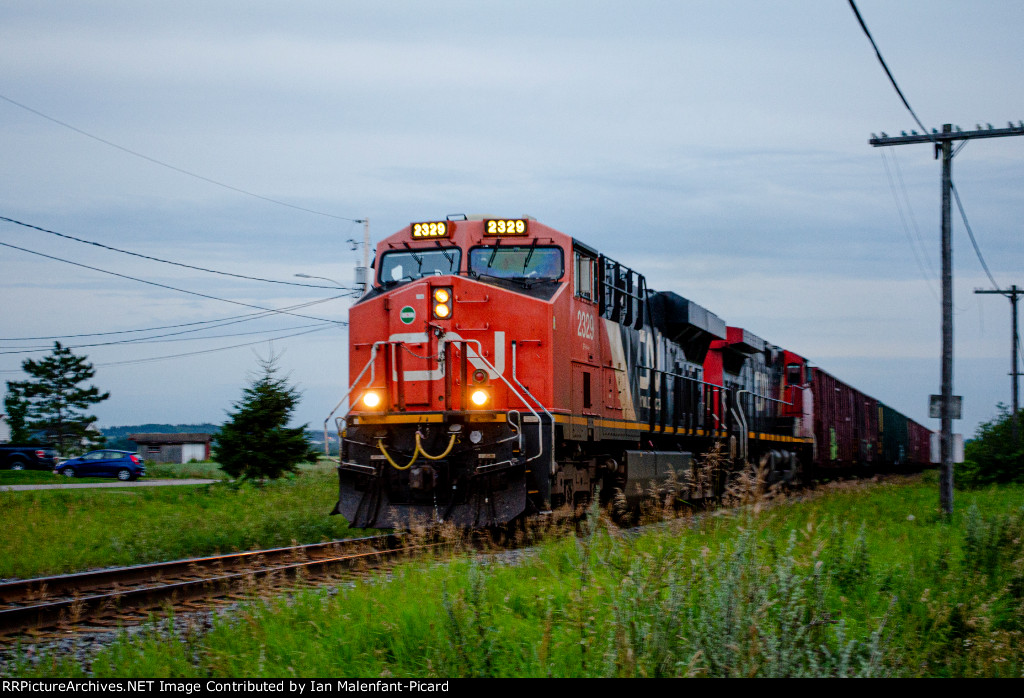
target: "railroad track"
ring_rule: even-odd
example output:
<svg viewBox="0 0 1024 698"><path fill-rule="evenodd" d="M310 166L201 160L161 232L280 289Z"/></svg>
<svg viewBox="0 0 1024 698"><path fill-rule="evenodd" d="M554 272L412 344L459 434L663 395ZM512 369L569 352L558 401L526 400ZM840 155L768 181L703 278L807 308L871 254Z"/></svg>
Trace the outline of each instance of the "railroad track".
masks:
<svg viewBox="0 0 1024 698"><path fill-rule="evenodd" d="M111 628L130 620L144 619L155 611L198 601L229 602L250 598L254 587L263 584L305 579L356 567L371 567L395 555L434 546L406 546L402 536L386 535L198 558L17 581L0 584L0 640L11 639L27 632L65 632L75 628Z"/></svg>

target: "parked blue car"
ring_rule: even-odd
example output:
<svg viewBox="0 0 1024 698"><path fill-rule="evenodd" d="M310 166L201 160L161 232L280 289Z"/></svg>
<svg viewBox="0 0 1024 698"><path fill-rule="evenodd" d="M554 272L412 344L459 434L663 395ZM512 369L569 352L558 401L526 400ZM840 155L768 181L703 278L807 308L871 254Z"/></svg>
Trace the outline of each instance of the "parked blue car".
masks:
<svg viewBox="0 0 1024 698"><path fill-rule="evenodd" d="M120 480L125 481L134 480L146 474L144 461L133 452L117 450L96 450L60 463L52 472L69 477L115 477Z"/></svg>

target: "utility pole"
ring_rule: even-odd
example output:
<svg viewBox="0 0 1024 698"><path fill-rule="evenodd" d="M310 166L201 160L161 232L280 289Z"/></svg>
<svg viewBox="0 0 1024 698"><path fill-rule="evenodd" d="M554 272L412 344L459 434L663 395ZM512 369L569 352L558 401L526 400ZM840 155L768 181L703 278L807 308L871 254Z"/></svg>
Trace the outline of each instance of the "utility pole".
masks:
<svg viewBox="0 0 1024 698"><path fill-rule="evenodd" d="M361 284L363 293L367 292L372 284L370 272L369 268L370 264L369 258L370 252L369 222L368 218L354 220L355 223L362 223L364 228L364 237L363 242L364 256L364 263L362 267L357 269L357 283ZM356 243L353 239L348 241L353 244L353 250Z"/></svg>
<svg viewBox="0 0 1024 698"><path fill-rule="evenodd" d="M1018 346L1019 342L1017 305L1019 297L1024 294L1024 290L1013 284L1009 289L982 290L976 289L975 294L998 294L1008 297L1011 303L1011 322L1012 326L1011 341L1011 346L1012 365L1010 374L1012 383L1012 436L1015 443L1019 443L1019 420L1018 413L1020 408L1018 393L1019 386L1018 379L1020 375L1018 368Z"/></svg>
<svg viewBox="0 0 1024 698"><path fill-rule="evenodd" d="M965 132L957 128L955 133L951 124L945 124L941 133L933 129L931 134L918 134L915 130L908 136L905 132L899 137L890 137L883 132L880 138L873 135L869 142L870 146L879 147L918 143L934 143L936 160L942 154L942 230L941 234L942 254L942 337L940 471L940 506L946 517L953 513L952 411L953 370L952 264L951 233L951 181L952 141L1024 135L1024 121L1017 126L1010 123L1008 128L1000 129L989 128Z"/></svg>
<svg viewBox="0 0 1024 698"><path fill-rule="evenodd" d="M362 220L364 227L364 268L369 269L369 249L370 245L369 224L368 218Z"/></svg>

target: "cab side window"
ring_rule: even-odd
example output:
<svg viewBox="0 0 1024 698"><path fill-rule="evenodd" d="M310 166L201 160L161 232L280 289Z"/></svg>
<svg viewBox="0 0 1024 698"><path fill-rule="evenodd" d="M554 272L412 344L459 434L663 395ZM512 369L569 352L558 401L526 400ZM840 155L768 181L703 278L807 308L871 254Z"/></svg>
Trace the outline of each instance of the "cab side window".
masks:
<svg viewBox="0 0 1024 698"><path fill-rule="evenodd" d="M594 289L596 259L577 250L574 253L574 294L578 297L593 301L597 298Z"/></svg>

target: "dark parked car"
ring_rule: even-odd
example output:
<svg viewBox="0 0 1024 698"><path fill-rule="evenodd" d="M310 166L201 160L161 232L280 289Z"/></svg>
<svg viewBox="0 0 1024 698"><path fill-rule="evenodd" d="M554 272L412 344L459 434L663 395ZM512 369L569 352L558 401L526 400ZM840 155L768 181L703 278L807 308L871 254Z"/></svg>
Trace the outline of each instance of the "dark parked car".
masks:
<svg viewBox="0 0 1024 698"><path fill-rule="evenodd" d="M146 474L144 461L133 452L117 450L98 450L90 452L78 457L69 459L59 464L52 472L69 477L115 477L122 481L134 480Z"/></svg>
<svg viewBox="0 0 1024 698"><path fill-rule="evenodd" d="M51 470L57 463L56 451L50 447L35 445L17 445L5 444L0 446L0 469L20 470L33 469Z"/></svg>

